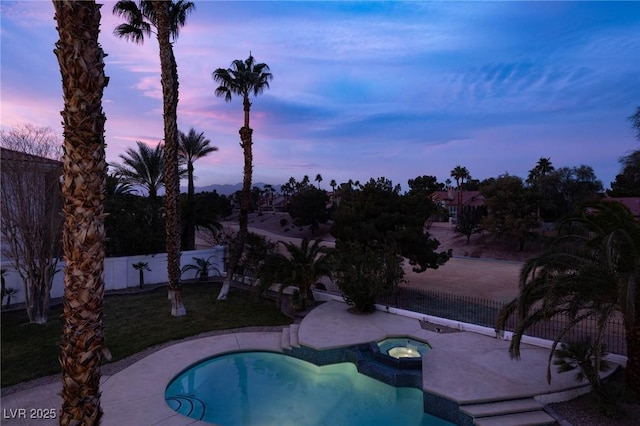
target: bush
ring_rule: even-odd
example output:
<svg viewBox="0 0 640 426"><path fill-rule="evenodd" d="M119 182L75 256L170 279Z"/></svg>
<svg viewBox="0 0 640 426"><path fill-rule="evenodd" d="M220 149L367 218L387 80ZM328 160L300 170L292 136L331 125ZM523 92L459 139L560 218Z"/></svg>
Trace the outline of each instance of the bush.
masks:
<svg viewBox="0 0 640 426"><path fill-rule="evenodd" d="M280 221L280 225L283 227L287 225L288 224L288 220L285 218L281 218Z"/></svg>
<svg viewBox="0 0 640 426"><path fill-rule="evenodd" d="M347 304L355 306L359 311L366 313L375 311L375 304L378 298L392 293L403 278L403 271L401 267L402 258L394 253L389 247L381 244L341 243L336 250L335 264L339 287Z"/></svg>

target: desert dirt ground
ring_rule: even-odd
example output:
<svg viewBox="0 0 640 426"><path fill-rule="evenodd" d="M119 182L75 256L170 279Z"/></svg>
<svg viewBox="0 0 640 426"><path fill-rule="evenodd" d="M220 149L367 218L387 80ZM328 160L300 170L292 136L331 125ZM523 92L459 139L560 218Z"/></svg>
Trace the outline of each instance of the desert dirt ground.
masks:
<svg viewBox="0 0 640 426"><path fill-rule="evenodd" d="M424 288L436 291L487 299L503 302L513 299L518 294L518 278L523 261L537 253L530 251L518 252L493 241L486 235L473 235L467 245L466 237L455 233L452 227L447 223L433 223L429 230L430 235L440 242L439 250L452 250L454 256L446 264L436 270L430 269L422 273L414 273L410 265L405 265L406 286ZM266 236L273 241L298 242L304 237L322 239L326 245L331 246L334 241L328 230L328 226L324 225L314 234L306 227L296 227L291 224L291 218L285 213L266 212L261 215L255 213L250 215L249 220L250 231ZM229 220L222 225L231 229L237 229L237 220ZM286 220L286 225L281 223L282 219Z"/></svg>

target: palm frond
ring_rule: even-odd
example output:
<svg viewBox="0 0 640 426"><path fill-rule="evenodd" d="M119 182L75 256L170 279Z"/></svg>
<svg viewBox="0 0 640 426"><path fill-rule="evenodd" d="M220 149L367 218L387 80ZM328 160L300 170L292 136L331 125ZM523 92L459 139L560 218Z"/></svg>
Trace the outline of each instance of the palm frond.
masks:
<svg viewBox="0 0 640 426"><path fill-rule="evenodd" d="M568 331L581 321L591 318L596 319L595 347L601 347L606 325L611 317L620 312L624 315L625 324L633 324L637 319L639 302L636 287L640 278L640 226L625 206L614 202L587 203L580 214L568 218L558 225L558 236L548 248L539 256L526 262L520 271L518 296L502 308L496 323L496 329L504 328L510 318L515 316L518 320L509 349L512 358L519 358L522 338L527 330L539 323L553 318L558 315L565 315L569 322L557 333L552 346L547 369L547 380L551 380L551 363L554 352ZM605 368L605 363L596 353L593 358L596 369Z"/></svg>
<svg viewBox="0 0 640 426"><path fill-rule="evenodd" d="M195 10L195 4L190 1L178 0L170 3L169 10L169 20L171 24L171 34L174 40L177 40L179 33L180 28L185 25L187 16Z"/></svg>
<svg viewBox="0 0 640 426"><path fill-rule="evenodd" d="M143 11L135 1L127 0L119 0L114 6L112 10L114 15L124 18L126 22L116 26L113 32L116 36L126 40L135 42L137 44L143 44L145 38L151 35L151 25L145 18Z"/></svg>

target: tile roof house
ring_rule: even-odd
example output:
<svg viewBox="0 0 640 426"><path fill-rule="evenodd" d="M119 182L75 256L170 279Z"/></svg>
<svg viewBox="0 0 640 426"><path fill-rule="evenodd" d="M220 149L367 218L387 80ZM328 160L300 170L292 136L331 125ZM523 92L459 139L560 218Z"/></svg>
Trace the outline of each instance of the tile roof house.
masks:
<svg viewBox="0 0 640 426"><path fill-rule="evenodd" d="M54 206L59 206L58 182L63 172L62 162L0 147L0 179L2 187L1 203L2 219L4 223L12 212L19 212L16 214L23 214L28 211L34 216L33 225L39 223L36 214L48 214ZM0 234L0 251L6 254L7 244ZM40 210L39 206L44 206L44 210Z"/></svg>
<svg viewBox="0 0 640 426"><path fill-rule="evenodd" d="M484 205L485 198L480 191L464 191L459 192L452 187L445 191L435 191L431 196L432 201L440 205L448 210L450 219L454 221L457 219L457 212L459 201L461 196L461 203L462 207L479 207Z"/></svg>
<svg viewBox="0 0 640 426"><path fill-rule="evenodd" d="M57 160L37 156L18 151L8 149L0 147L0 164L6 167L13 165L17 165L33 170L38 169L42 170L51 169L59 169L62 173L62 162Z"/></svg>
<svg viewBox="0 0 640 426"><path fill-rule="evenodd" d="M616 201L621 203L627 207L631 212L634 218L640 221L640 197L612 197L606 196L601 201Z"/></svg>

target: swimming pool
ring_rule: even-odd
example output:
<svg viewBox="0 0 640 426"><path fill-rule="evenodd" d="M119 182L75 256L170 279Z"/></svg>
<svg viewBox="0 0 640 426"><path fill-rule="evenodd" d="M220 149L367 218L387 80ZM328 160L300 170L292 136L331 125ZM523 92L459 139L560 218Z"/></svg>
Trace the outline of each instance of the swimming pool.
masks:
<svg viewBox="0 0 640 426"><path fill-rule="evenodd" d="M359 373L352 363L333 364L319 367L308 362L282 354L269 352L238 352L210 358L186 370L171 381L164 393L168 406L179 413L192 418L227 426L238 425L333 425L389 425L396 424L422 426L444 426L452 423L423 413L423 391L413 388L395 388Z"/></svg>

